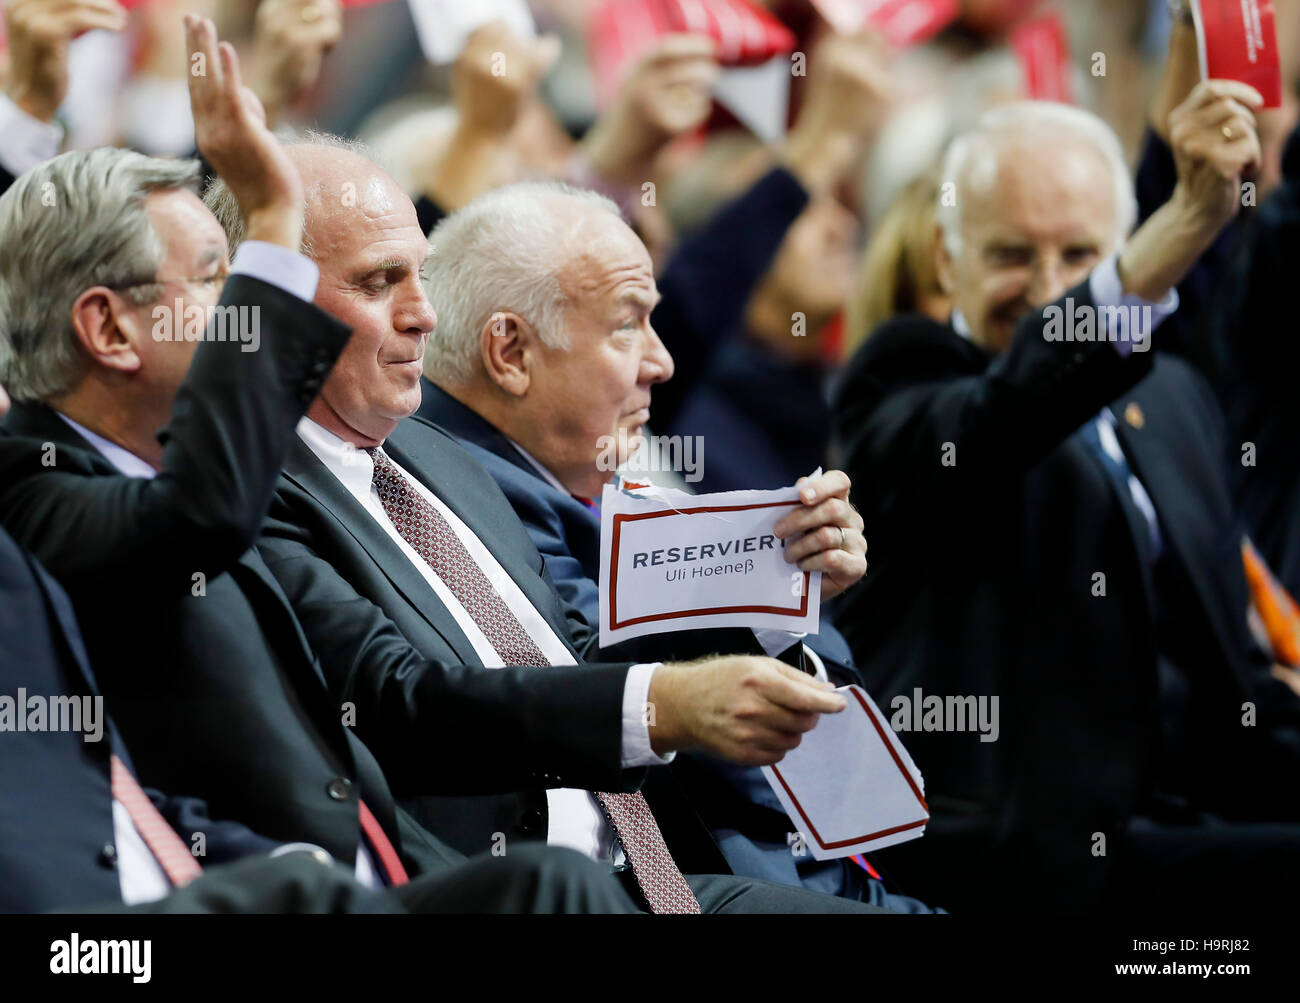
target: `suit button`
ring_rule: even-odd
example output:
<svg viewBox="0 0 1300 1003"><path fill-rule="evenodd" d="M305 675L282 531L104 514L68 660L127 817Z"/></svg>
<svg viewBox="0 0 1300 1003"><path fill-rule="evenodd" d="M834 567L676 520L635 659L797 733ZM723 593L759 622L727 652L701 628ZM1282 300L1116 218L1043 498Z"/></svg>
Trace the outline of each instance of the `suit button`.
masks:
<svg viewBox="0 0 1300 1003"><path fill-rule="evenodd" d="M331 780L327 786L327 793L331 799L338 801L345 801L350 797L352 785L351 781L346 778L341 777Z"/></svg>
<svg viewBox="0 0 1300 1003"><path fill-rule="evenodd" d="M540 809L533 808L528 810L522 815L518 828L519 833L525 837L540 836L542 832L543 818Z"/></svg>
<svg viewBox="0 0 1300 1003"><path fill-rule="evenodd" d="M113 843L105 843L101 848L98 854L98 861L102 866L114 869L117 865L118 856L116 848Z"/></svg>

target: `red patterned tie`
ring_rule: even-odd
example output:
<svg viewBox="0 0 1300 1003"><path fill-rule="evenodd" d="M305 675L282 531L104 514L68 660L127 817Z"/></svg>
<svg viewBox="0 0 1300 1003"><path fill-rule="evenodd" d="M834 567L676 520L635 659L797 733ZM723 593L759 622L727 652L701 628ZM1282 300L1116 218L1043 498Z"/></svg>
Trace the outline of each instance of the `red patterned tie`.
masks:
<svg viewBox="0 0 1300 1003"><path fill-rule="evenodd" d="M157 860L168 880L176 887L183 886L201 874L201 868L187 846L166 821L119 757L112 755L110 781L113 798L123 805L140 835Z"/></svg>
<svg viewBox="0 0 1300 1003"><path fill-rule="evenodd" d="M380 449L368 449L374 463L373 482L384 509L398 531L457 598L506 665L545 667L550 662L493 586L441 513L421 496ZM600 793L596 795L619 838L647 902L655 913L700 913L698 901L673 860L646 800L640 793Z"/></svg>

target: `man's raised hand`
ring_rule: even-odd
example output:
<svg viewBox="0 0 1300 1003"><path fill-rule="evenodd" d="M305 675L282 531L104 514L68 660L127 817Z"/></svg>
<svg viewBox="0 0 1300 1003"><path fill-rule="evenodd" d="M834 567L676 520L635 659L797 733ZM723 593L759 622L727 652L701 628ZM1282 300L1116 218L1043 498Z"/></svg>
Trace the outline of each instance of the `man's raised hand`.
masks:
<svg viewBox="0 0 1300 1003"><path fill-rule="evenodd" d="M120 30L126 26L126 12L115 0L10 0L4 12L10 47L10 71L5 93L24 111L43 122L52 122L67 93L68 85L68 47L72 38L82 32L94 29Z"/></svg>
<svg viewBox="0 0 1300 1003"><path fill-rule="evenodd" d="M238 202L246 222L248 239L267 241L298 251L300 245L304 215L302 182L296 169L266 126L264 111L255 95L242 84L237 54L229 42L218 42L215 26L208 19L185 15L185 33L189 59L189 87L197 145L219 176L227 183Z"/></svg>

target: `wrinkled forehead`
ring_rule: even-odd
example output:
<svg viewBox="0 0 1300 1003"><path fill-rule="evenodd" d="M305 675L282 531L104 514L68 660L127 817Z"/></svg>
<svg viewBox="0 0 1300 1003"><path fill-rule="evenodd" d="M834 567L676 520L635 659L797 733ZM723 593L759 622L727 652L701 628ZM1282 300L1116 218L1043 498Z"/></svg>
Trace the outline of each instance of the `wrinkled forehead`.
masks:
<svg viewBox="0 0 1300 1003"><path fill-rule="evenodd" d="M584 206L582 216L572 217L561 240L567 251L566 267L561 270L561 280L570 296L579 302L597 297L635 295L653 297L655 288L652 260L643 242L629 226L609 212Z"/></svg>
<svg viewBox="0 0 1300 1003"><path fill-rule="evenodd" d="M193 265L202 266L228 257L228 243L221 225L197 195L186 189L170 189L148 193L143 202L155 234L161 243L165 258L186 262L186 267Z"/></svg>
<svg viewBox="0 0 1300 1003"><path fill-rule="evenodd" d="M1067 132L1053 130L1026 136L996 136L982 142L970 158L959 190L962 201L962 226L964 231L1014 230L1029 238L1087 236L1106 241L1118 238L1119 214L1113 172L1104 154L1088 141Z"/></svg>

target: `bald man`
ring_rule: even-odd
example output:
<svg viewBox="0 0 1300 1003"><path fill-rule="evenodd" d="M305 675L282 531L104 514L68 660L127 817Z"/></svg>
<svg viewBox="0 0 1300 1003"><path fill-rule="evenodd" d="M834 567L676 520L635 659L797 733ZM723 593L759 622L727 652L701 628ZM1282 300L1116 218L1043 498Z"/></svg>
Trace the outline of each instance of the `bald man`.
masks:
<svg viewBox="0 0 1300 1003"><path fill-rule="evenodd" d="M638 792L648 769L666 763L678 749L700 748L746 766L777 762L821 716L844 707L826 684L765 656L716 657L686 664L583 662L596 637L580 615L559 598L526 531L487 472L446 433L416 418L424 349L437 321L418 276L430 250L408 196L355 145L318 136L288 149L308 193L303 249L322 268L316 303L351 326L355 332L302 423L259 548L290 599L340 705L353 708L355 727L399 786L421 795L435 776L442 795L408 801L418 820L463 852L509 853L514 844L541 841L574 849L621 874L627 888L647 911L882 911L862 904L732 876L704 827L672 789L652 807ZM239 211L218 183L206 198L236 246L243 232ZM410 663L357 656L359 650L388 645L380 635L394 630L406 640Z"/></svg>
<svg viewBox="0 0 1300 1003"><path fill-rule="evenodd" d="M1007 908L1251 909L1300 888L1300 806L1279 796L1300 768L1300 703L1270 672L1248 633L1239 531L1225 485L1226 437L1214 394L1188 365L1159 351L1160 323L1177 305L1172 289L1240 207L1242 177L1260 158L1253 117L1260 96L1244 85L1212 80L1199 86L1170 119L1179 179L1174 195L1130 237L1135 198L1118 142L1107 126L1086 111L1026 102L997 109L951 147L942 172L935 255L941 279L956 308L948 325L917 317L894 318L872 334L849 365L836 404L838 430L872 544L872 567L836 616L874 693L890 704L924 773L935 821L925 839L898 849L891 859L922 891L944 889L958 908L992 900ZM996 741L952 715L929 716L935 705L982 702L1001 718Z"/></svg>

